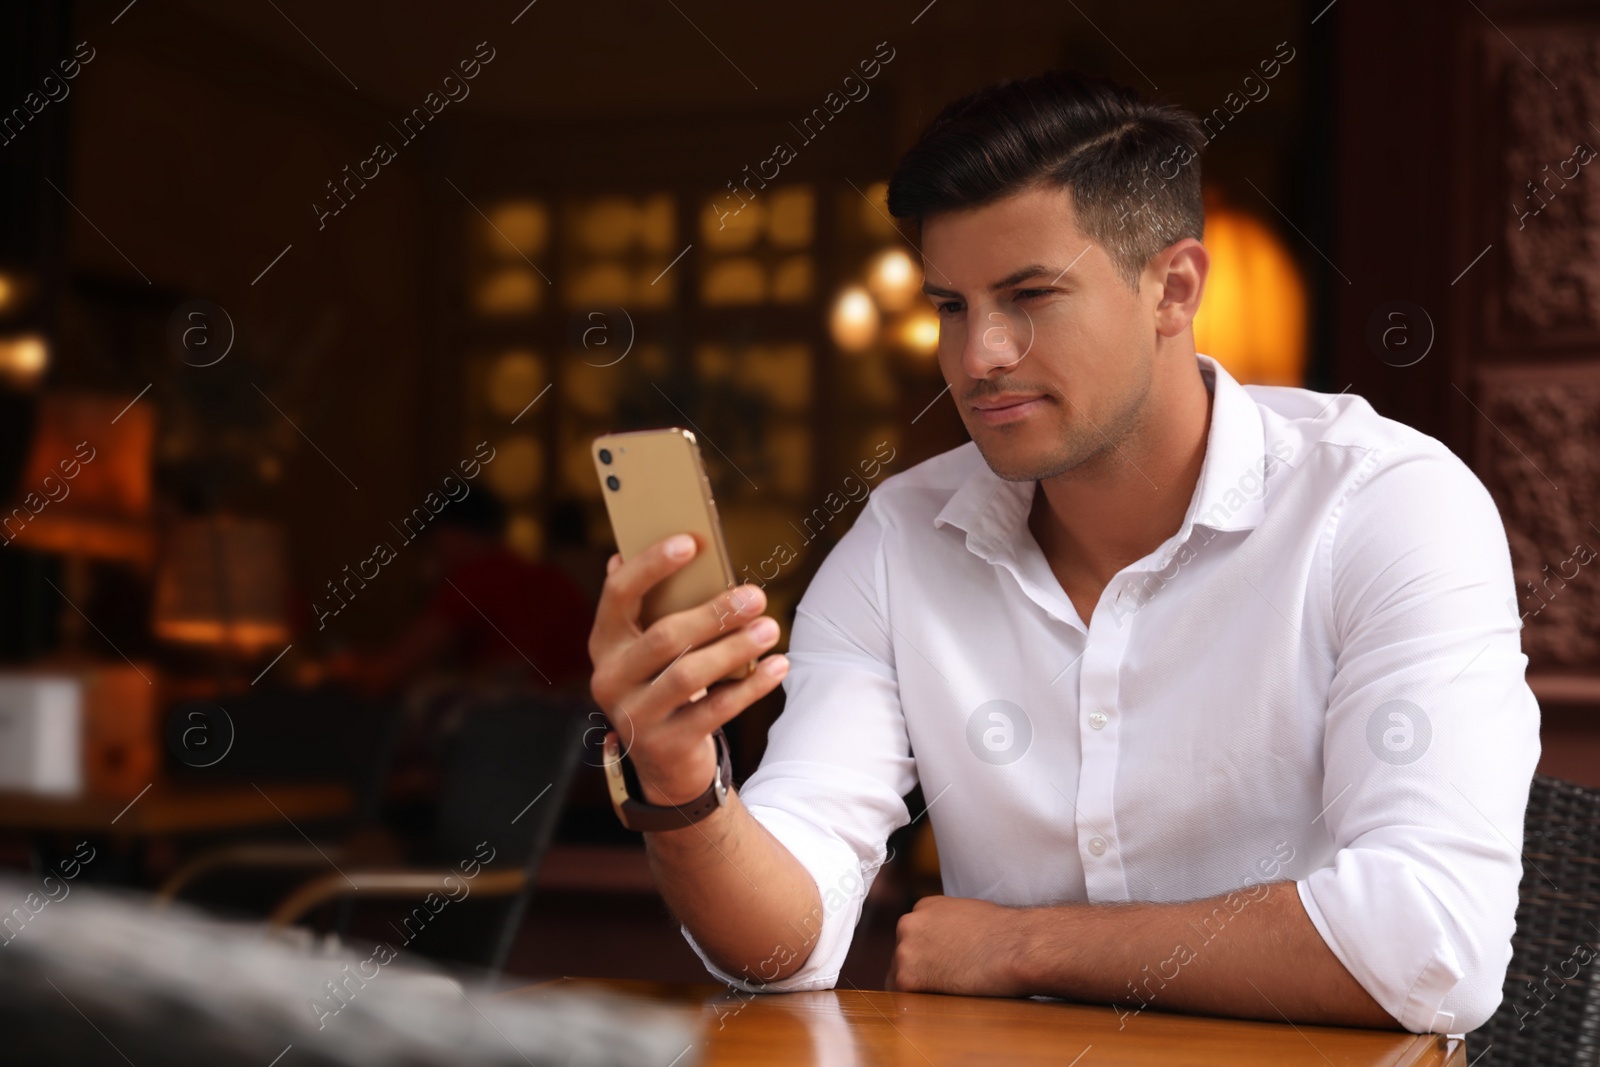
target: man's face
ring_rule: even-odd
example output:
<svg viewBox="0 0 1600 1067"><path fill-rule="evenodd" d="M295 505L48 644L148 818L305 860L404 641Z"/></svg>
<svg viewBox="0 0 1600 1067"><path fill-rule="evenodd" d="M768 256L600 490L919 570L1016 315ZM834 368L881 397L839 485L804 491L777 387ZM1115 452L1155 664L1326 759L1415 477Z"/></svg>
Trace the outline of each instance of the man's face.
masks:
<svg viewBox="0 0 1600 1067"><path fill-rule="evenodd" d="M1135 294L1119 276L1104 247L1082 235L1069 189L1036 187L986 206L930 216L922 224L925 288L940 318L939 362L962 419L988 465L1002 478L1015 481L1037 480L1065 473L1118 447L1139 425L1150 390L1156 335L1150 279Z"/></svg>

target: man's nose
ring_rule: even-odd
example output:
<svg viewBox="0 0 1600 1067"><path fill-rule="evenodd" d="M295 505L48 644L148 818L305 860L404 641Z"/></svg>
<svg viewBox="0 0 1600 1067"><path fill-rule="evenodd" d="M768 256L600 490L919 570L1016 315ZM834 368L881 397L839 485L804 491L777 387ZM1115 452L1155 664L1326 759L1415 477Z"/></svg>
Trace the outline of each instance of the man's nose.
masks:
<svg viewBox="0 0 1600 1067"><path fill-rule="evenodd" d="M973 378L988 377L1005 371L1020 362L1031 342L1031 324L1024 318L1020 320L1014 313L996 309L990 311L973 323L967 334L967 341L962 358L963 369Z"/></svg>

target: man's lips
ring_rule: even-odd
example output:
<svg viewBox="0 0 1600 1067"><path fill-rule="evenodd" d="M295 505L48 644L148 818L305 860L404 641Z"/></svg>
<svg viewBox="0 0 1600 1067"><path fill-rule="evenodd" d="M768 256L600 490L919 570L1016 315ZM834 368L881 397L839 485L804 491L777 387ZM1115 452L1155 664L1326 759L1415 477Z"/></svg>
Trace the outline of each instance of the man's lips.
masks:
<svg viewBox="0 0 1600 1067"><path fill-rule="evenodd" d="M978 418L988 424L993 425L1015 421L1027 417L1043 407L1049 398L1044 394L1003 394L998 396L981 398L970 403Z"/></svg>
<svg viewBox="0 0 1600 1067"><path fill-rule="evenodd" d="M972 401L972 406L980 410L996 410L1017 405L1041 398L1044 394L1023 394L1017 393L984 398Z"/></svg>

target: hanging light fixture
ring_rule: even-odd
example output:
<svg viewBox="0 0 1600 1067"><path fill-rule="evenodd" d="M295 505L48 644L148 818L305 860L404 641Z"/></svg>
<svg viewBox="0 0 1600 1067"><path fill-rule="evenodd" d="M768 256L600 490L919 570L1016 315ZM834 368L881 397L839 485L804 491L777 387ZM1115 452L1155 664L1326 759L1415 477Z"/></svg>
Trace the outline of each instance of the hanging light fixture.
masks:
<svg viewBox="0 0 1600 1067"><path fill-rule="evenodd" d="M937 314L928 308L913 311L902 319L899 325L899 342L914 354L925 357L934 355L937 351L940 333L940 324Z"/></svg>
<svg viewBox="0 0 1600 1067"><path fill-rule="evenodd" d="M879 305L886 311L899 311L907 309L916 298L919 291L917 269L910 256L901 248L889 248L875 257L869 268L867 285Z"/></svg>
<svg viewBox="0 0 1600 1067"><path fill-rule="evenodd" d="M877 335L880 319L877 307L868 291L863 287L858 285L846 288L837 297L830 316L830 330L836 345L848 352L860 352L871 346Z"/></svg>
<svg viewBox="0 0 1600 1067"><path fill-rule="evenodd" d="M49 348L44 338L37 333L26 333L19 336L0 338L0 379L15 387L27 389L36 383L47 368L49 361Z"/></svg>

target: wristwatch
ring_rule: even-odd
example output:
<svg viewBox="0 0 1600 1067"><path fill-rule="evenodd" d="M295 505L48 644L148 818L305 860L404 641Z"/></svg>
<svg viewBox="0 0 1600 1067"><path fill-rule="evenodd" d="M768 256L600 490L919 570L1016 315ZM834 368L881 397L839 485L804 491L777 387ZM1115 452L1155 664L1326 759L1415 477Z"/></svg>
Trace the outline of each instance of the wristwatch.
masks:
<svg viewBox="0 0 1600 1067"><path fill-rule="evenodd" d="M725 805L732 782L731 757L723 730L719 728L714 735L717 753L717 772L710 786L698 797L681 805L653 805L630 797L624 773L619 738L615 731L608 731L604 741L603 762L613 805L619 819L627 829L642 832L650 832L681 829L697 823Z"/></svg>

